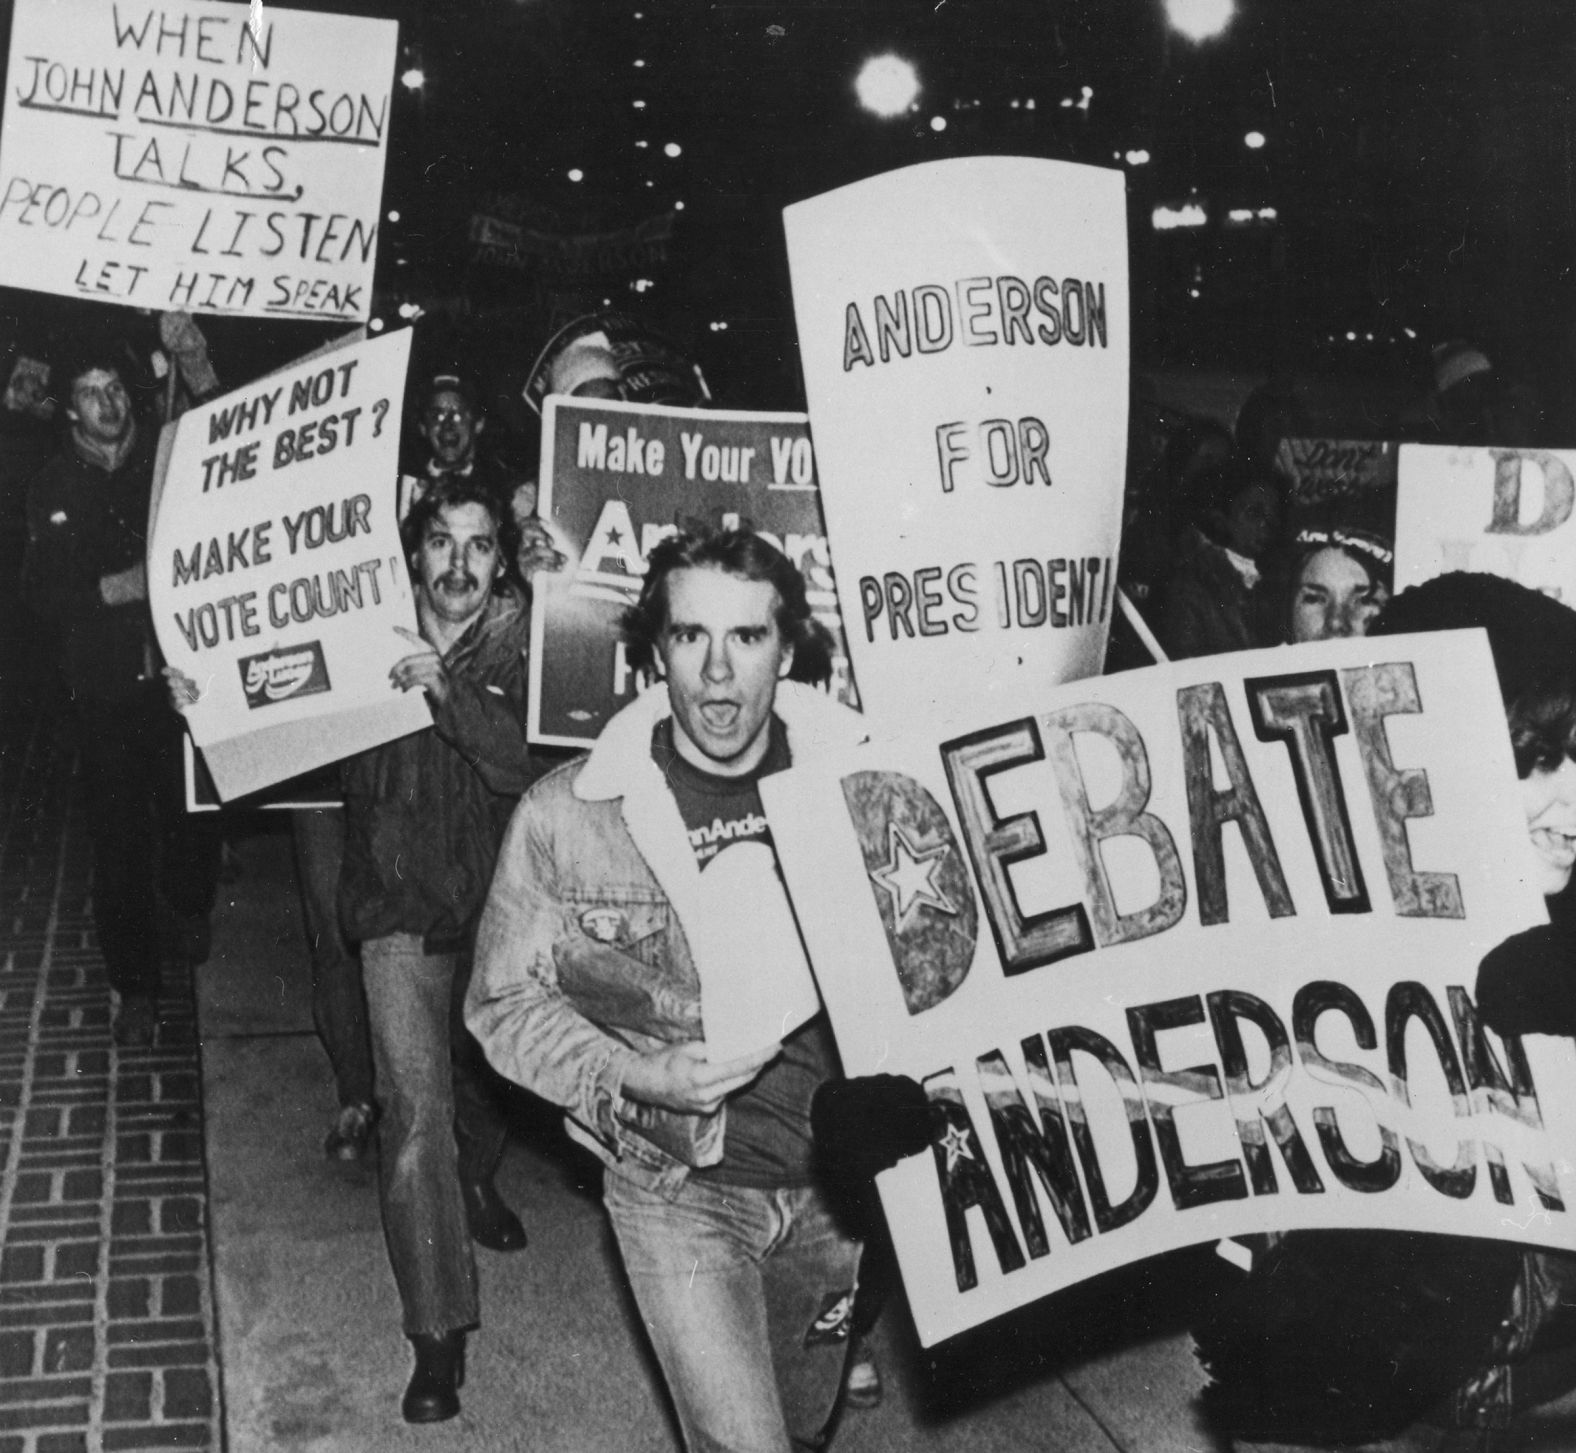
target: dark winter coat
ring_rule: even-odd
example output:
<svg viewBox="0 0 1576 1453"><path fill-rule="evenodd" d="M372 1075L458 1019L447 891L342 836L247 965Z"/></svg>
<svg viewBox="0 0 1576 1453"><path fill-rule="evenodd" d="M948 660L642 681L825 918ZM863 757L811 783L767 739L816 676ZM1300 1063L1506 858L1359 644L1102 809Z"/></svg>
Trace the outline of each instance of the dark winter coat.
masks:
<svg viewBox="0 0 1576 1453"><path fill-rule="evenodd" d="M346 935L357 942L401 932L421 935L432 952L461 946L486 898L503 832L516 802L530 781L524 732L529 615L523 599L512 593L492 597L483 613L443 657L450 683L446 702L433 705L434 726L361 753L344 766L347 842L340 886L340 916Z"/></svg>
<svg viewBox="0 0 1576 1453"><path fill-rule="evenodd" d="M154 663L150 612L145 600L109 606L100 592L101 577L119 573L144 560L157 432L143 427L127 458L113 472L82 459L68 442L29 482L26 508L28 544L22 575L22 596L34 612L60 629L61 672L74 697L116 700L134 694Z"/></svg>

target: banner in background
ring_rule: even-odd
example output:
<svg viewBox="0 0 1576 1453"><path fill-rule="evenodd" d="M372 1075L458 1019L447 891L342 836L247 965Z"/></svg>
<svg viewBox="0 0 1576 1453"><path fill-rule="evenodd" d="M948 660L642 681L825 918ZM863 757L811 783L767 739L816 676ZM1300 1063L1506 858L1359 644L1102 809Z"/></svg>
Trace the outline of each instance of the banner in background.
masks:
<svg viewBox="0 0 1576 1453"><path fill-rule="evenodd" d="M398 30L394 21L190 0L104 4L17 0L12 21L3 130L0 134L0 284L157 310L354 321L369 317Z"/></svg>
<svg viewBox="0 0 1576 1453"><path fill-rule="evenodd" d="M402 331L326 352L192 409L165 430L148 553L149 599L160 646L168 662L198 682L202 698L187 711L187 723L222 795L227 801L431 724L423 693L401 693L389 681L390 667L415 649L395 628L418 629L396 516L397 453L411 333Z"/></svg>
<svg viewBox="0 0 1576 1453"><path fill-rule="evenodd" d="M1454 570L1497 574L1576 605L1576 451L1515 448L1407 445L1400 449L1395 567L1397 590Z"/></svg>
<svg viewBox="0 0 1576 1453"><path fill-rule="evenodd" d="M1119 172L1048 160L975 157L924 164L879 176L786 208L785 218L799 342L830 535L836 541L839 592L864 709L879 728L938 719L1101 671L1114 594L1125 465L1129 326L1124 180Z"/></svg>
<svg viewBox="0 0 1576 1453"><path fill-rule="evenodd" d="M1317 438L1290 438L1280 441L1275 463L1288 482L1290 522L1292 530L1303 524L1340 524L1372 530L1389 538L1393 537L1397 475L1397 446L1394 442Z"/></svg>
<svg viewBox="0 0 1576 1453"><path fill-rule="evenodd" d="M685 520L720 526L745 522L779 546L805 575L811 611L834 637L833 689L844 702L855 703L817 482L815 458L803 415L666 408L549 395L544 401L539 510L569 561L562 573L534 577L528 737L535 744L589 746L615 711L632 700L640 685L618 636L618 617L638 597L650 549Z"/></svg>
<svg viewBox="0 0 1576 1453"><path fill-rule="evenodd" d="M1308 1226L1435 1230L1576 1248L1576 1056L1568 1039L1501 1040L1477 1021L1472 995L1482 953L1545 915L1530 876L1528 833L1487 640L1477 631L1310 644L1158 666L1046 690L1034 711L1008 720L977 712L961 732L916 734L763 780L762 801L848 1075L903 1073L921 1081L947 1122L928 1153L906 1159L878 1181L916 1323L927 1345L1090 1276L1172 1249L1225 1237Z"/></svg>

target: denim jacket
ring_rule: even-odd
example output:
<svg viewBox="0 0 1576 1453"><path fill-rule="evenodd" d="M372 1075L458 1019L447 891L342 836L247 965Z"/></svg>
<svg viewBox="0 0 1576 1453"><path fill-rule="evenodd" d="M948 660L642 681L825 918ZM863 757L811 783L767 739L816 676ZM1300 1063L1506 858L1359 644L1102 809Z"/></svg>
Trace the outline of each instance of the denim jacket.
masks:
<svg viewBox="0 0 1576 1453"><path fill-rule="evenodd" d="M725 941L696 918L700 873L677 804L650 752L653 729L670 711L666 689L659 683L612 719L588 754L544 776L523 799L510 824L479 930L465 1019L495 1067L508 1078L567 1109L569 1133L626 1177L657 1188L677 1186L693 1167L716 1165L723 1156L726 1107L706 1116L669 1111L622 1098L624 1071L642 1051L704 1037L700 971L723 958L735 968L749 947ZM795 762L864 736L863 719L811 687L781 683L775 701ZM770 867L747 890L761 922L794 933L781 883Z"/></svg>

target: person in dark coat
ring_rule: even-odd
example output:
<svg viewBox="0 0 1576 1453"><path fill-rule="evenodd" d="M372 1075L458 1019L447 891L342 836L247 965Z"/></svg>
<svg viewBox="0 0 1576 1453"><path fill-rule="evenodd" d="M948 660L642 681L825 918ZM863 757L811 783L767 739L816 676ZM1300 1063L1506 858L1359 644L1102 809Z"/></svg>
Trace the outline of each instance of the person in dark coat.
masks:
<svg viewBox="0 0 1576 1453"><path fill-rule="evenodd" d="M92 844L94 921L111 986L119 1000L113 1035L122 1046L149 1045L157 1035L162 961L167 955L194 966L207 958L218 865L218 837L212 818L185 813L181 758L182 723L166 701L147 599L145 555L157 426L137 419L124 379L125 358L116 347L84 345L56 367L68 430L59 451L30 482L27 503L28 546L22 573L22 594L34 613L57 627L59 669L70 694L78 727L87 823Z"/></svg>
<svg viewBox="0 0 1576 1453"><path fill-rule="evenodd" d="M416 591L420 635L390 675L400 689L426 691L434 726L361 753L345 765L346 845L340 884L340 917L347 936L360 944L375 1067L382 1208L386 1239L417 1364L401 1407L407 1422L436 1422L458 1414L466 1332L479 1322L472 1239L501 1252L525 1246L525 1230L492 1185L506 1125L490 1098L489 1071L461 1019L474 927L488 891L503 830L529 780L524 732L529 615L519 591L504 582L518 546L513 517L482 483L458 479L436 483L414 504L401 529Z"/></svg>

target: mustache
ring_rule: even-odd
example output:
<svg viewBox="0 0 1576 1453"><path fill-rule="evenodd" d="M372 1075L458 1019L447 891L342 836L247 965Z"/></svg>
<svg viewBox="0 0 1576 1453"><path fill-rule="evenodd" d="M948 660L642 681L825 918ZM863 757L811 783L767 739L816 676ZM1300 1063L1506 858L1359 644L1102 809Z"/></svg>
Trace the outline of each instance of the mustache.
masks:
<svg viewBox="0 0 1576 1453"><path fill-rule="evenodd" d="M459 571L450 571L439 577L435 584L439 587L454 591L465 590L473 590L479 587L479 579L469 572Z"/></svg>

